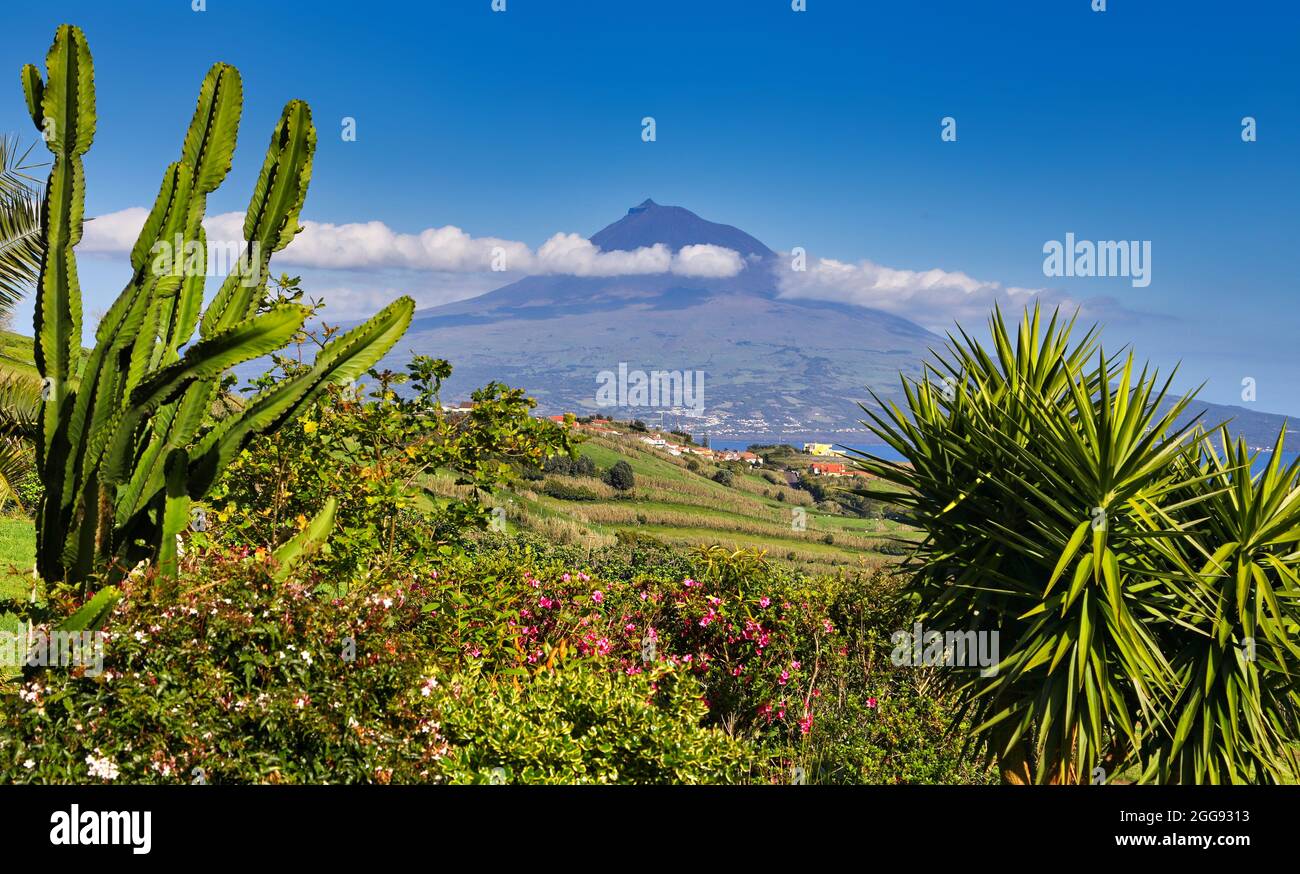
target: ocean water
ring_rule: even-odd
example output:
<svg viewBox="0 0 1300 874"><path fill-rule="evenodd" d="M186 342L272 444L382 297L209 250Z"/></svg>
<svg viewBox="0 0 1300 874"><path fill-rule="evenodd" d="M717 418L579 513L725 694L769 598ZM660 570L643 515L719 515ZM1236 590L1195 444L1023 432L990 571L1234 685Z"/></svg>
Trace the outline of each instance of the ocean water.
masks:
<svg viewBox="0 0 1300 874"><path fill-rule="evenodd" d="M798 448L804 441L778 441L770 439L750 439L746 440L724 439L710 439L710 448L724 450L746 450L750 445L759 444L768 444L778 442L785 442ZM902 456L892 448L884 444L854 444L850 448L870 453L890 461L904 460ZM820 442L830 442L835 449L843 451L846 447L831 441L821 440Z"/></svg>
<svg viewBox="0 0 1300 874"><path fill-rule="evenodd" d="M880 444L854 444L851 448L891 461L903 461L903 456L888 445ZM715 449L734 450L744 450L755 443L769 443L775 441L767 440L738 440L710 439L710 447ZM1253 472L1257 473L1263 470L1268 463L1272 453L1267 451L1260 451L1253 466ZM1283 467L1290 464L1300 455L1300 451L1292 450L1284 450L1282 458ZM832 443L836 449L841 450L847 447ZM802 441L791 445L799 446Z"/></svg>

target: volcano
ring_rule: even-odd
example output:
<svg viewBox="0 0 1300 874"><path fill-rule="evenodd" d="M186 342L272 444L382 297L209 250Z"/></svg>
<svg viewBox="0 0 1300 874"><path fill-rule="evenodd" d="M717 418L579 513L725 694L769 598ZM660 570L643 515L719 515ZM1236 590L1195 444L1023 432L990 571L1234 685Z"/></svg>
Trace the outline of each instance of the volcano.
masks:
<svg viewBox="0 0 1300 874"><path fill-rule="evenodd" d="M857 430L867 386L884 396L895 396L900 372L916 375L928 350L942 339L906 319L861 306L781 297L777 271L787 268L781 257L758 239L735 227L706 220L687 209L647 200L589 238L602 252L629 251L660 244L677 253L687 246L710 245L738 252L745 266L733 276L704 278L665 273L603 277L560 275L529 276L475 298L418 311L399 348L450 360L455 370L445 388L444 399L466 398L471 390L494 380L523 388L539 401L539 413L599 413L679 426L716 437L845 436ZM595 397L599 373L618 370L620 364L643 371L704 372L703 416L694 419L662 402L655 408L600 408Z"/></svg>

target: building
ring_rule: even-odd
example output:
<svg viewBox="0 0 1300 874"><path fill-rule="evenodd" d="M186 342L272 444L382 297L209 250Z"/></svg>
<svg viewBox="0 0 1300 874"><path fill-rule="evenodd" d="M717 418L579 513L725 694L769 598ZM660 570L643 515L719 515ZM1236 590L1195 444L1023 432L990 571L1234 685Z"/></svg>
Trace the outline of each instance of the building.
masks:
<svg viewBox="0 0 1300 874"><path fill-rule="evenodd" d="M843 463L815 463L809 466L811 473L815 476L825 476L840 477L850 475L850 472Z"/></svg>
<svg viewBox="0 0 1300 874"><path fill-rule="evenodd" d="M818 456L829 456L835 454L831 444L819 443L803 443L803 453Z"/></svg>

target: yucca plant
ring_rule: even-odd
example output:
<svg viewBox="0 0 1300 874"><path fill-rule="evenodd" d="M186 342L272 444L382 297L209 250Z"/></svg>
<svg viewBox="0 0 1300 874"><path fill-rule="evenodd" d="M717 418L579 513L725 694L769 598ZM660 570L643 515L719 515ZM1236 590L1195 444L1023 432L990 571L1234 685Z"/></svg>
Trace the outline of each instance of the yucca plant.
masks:
<svg viewBox="0 0 1300 874"><path fill-rule="evenodd" d="M1300 780L1300 710L1297 706L1300 658L1300 459L1284 465L1285 425L1265 465L1242 439L1233 440L1226 427L1218 429L1217 441L1207 435L1201 443L1182 498L1172 508L1158 507L1159 527L1179 531L1178 537L1160 537L1151 542L1168 561L1179 597L1173 601L1172 624L1164 639L1177 678L1177 699L1171 704L1171 735L1151 742L1144 758L1151 779L1166 782L1276 782Z"/></svg>
<svg viewBox="0 0 1300 874"><path fill-rule="evenodd" d="M306 103L288 102L273 133L245 216L243 253L200 318L208 257L203 221L208 195L221 184L231 165L242 106L242 87L239 73L228 64L214 64L201 84L197 107L182 144L180 160L170 165L130 257L132 277L97 327L95 347L78 369L82 310L74 250L82 233L84 180L82 157L92 144L96 123L92 58L81 30L64 24L58 30L46 60L45 78L30 64L21 71L27 106L53 157L42 210L43 251L35 319L35 353L45 389L37 437L37 465L45 493L37 521L37 568L43 580L87 586L93 578L109 584L142 561L156 561L166 576L175 568L178 535L190 525L191 502L202 498L234 455L256 434L273 430L297 416L327 384L356 378L385 355L409 325L414 302L402 297L370 320L323 347L310 368L247 401L239 411L213 422L210 413L226 369L282 347L300 330L309 311L295 304L265 305L269 258L293 240L310 178L316 135Z"/></svg>
<svg viewBox="0 0 1300 874"><path fill-rule="evenodd" d="M1006 782L1060 783L1106 780L1135 765L1142 780L1265 779L1279 773L1280 736L1296 737L1293 709L1280 698L1232 696L1233 717L1190 689L1206 680L1204 644L1216 616L1208 593L1215 577L1201 567L1225 544L1219 531L1194 546L1191 534L1204 514L1224 514L1223 477L1251 477L1229 461L1217 468L1199 460L1204 446L1191 423L1180 425L1191 399L1170 396L1170 382L1098 349L1096 328L1072 342L1073 320L1043 319L1036 306L1013 333L997 310L990 321L991 351L962 331L918 381L904 380L905 409L891 403L865 409L871 430L904 457L904 464L857 452L863 467L903 489L871 495L902 505L925 535L909 558L909 592L920 603L922 623L938 631L998 633L1002 658L996 669L979 674L956 667L947 671L975 725L973 739L1000 767ZM1231 768L1189 766L1183 749L1190 726L1241 719L1276 727L1239 740ZM1265 598L1258 576L1248 575L1249 596ZM1294 593L1292 583L1277 571L1276 585Z"/></svg>

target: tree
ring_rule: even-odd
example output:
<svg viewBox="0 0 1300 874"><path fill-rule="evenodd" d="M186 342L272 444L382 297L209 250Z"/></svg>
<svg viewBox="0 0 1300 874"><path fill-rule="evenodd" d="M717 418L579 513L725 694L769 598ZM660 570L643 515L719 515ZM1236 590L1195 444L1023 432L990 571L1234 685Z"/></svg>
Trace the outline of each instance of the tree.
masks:
<svg viewBox="0 0 1300 874"><path fill-rule="evenodd" d="M624 460L619 460L607 472L605 476L605 482L617 490L624 491L632 489L635 485L635 478L633 470L629 463Z"/></svg>
<svg viewBox="0 0 1300 874"><path fill-rule="evenodd" d="M13 306L32 288L38 277L43 244L40 232L40 198L27 171L35 167L27 161L30 147L22 150L16 138L0 138L0 326L8 327ZM34 470L34 450L41 397L41 381L28 373L26 361L9 362L0 356L0 509L12 502L23 508L19 485L31 477Z"/></svg>
<svg viewBox="0 0 1300 874"><path fill-rule="evenodd" d="M719 468L713 475L712 479L716 482L725 486L731 486L734 478L732 471L726 468Z"/></svg>
<svg viewBox="0 0 1300 874"><path fill-rule="evenodd" d="M36 166L28 162L31 146L23 149L16 138L3 136L0 140L0 319L7 319L14 305L30 290L39 274L43 244L40 232L40 198L35 186L36 180L26 173Z"/></svg>

